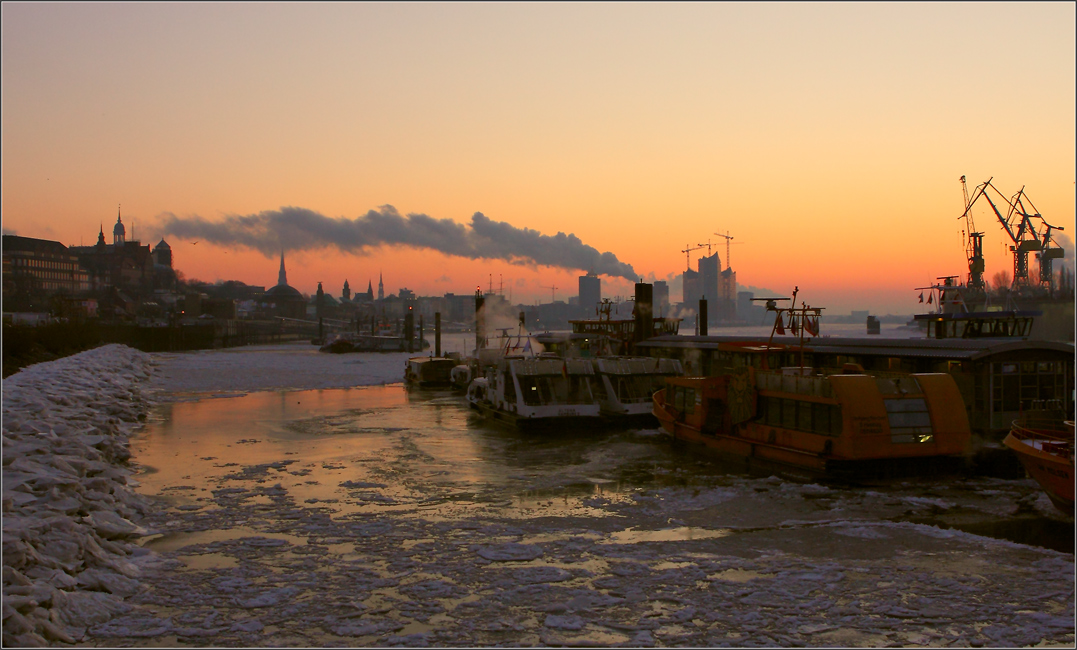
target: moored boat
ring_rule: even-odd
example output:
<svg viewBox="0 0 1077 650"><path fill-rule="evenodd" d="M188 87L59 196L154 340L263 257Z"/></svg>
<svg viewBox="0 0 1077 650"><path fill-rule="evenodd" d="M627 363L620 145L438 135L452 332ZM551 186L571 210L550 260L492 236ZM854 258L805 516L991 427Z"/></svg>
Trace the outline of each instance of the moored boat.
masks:
<svg viewBox="0 0 1077 650"><path fill-rule="evenodd" d="M452 358L427 356L429 357L415 357L409 358L406 364L404 377L406 386L425 389L438 388L452 388L453 384L451 374L454 368L459 364L459 360Z"/></svg>
<svg viewBox="0 0 1077 650"><path fill-rule="evenodd" d="M654 427L658 424L652 410L652 398L655 392L663 388L666 377L678 377L684 374L679 360L642 357L611 356L592 359L595 375L594 391L602 414L606 419L621 425Z"/></svg>
<svg viewBox="0 0 1077 650"><path fill-rule="evenodd" d="M868 375L857 364L846 364L841 371L822 374L803 364L804 336L818 336L821 308L795 304L799 288L795 288L791 298L764 298L768 310L776 315L771 337L762 351L762 370L750 365L712 377L667 378L667 387L654 395L654 413L664 429L676 438L702 444L724 456L758 466L776 467L785 473L802 476L866 480L958 469L967 463L971 433L967 414L955 380L947 373L892 373ZM767 365L775 333L783 333L787 327L800 334L800 365L773 371ZM791 300L790 307L778 307L780 300Z"/></svg>
<svg viewBox="0 0 1077 650"><path fill-rule="evenodd" d="M582 426L592 427L600 424L600 408L592 390L594 370L589 360L548 358L528 358L507 356L501 359L496 366L489 367L485 375L472 381L467 394L469 405L489 420L525 431L565 429Z"/></svg>
<svg viewBox="0 0 1077 650"><path fill-rule="evenodd" d="M1074 421L1037 419L1026 417L1013 422L1010 432L1003 441L1004 445L1013 450L1028 473L1044 489L1056 508L1070 515L1074 515Z"/></svg>
<svg viewBox="0 0 1077 650"><path fill-rule="evenodd" d="M665 430L680 440L702 444L724 457L744 462L750 466L779 469L790 475L818 478L874 479L957 469L964 463L971 435L964 406L953 378L943 372L878 378L864 374L811 375L807 368L795 367L776 372L747 368L742 372L713 377L667 378L667 387L654 395L654 413Z"/></svg>

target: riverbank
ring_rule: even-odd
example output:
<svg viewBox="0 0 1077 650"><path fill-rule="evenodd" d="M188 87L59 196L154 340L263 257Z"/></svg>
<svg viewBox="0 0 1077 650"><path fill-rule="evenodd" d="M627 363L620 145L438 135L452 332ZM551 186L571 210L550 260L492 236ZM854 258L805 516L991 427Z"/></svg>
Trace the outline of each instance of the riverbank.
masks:
<svg viewBox="0 0 1077 650"><path fill-rule="evenodd" d="M131 608L122 600L139 590L139 557L148 554L132 542L144 531L131 521L145 515L150 500L133 492L127 442L130 432L145 418L151 403L141 390L152 369L151 356L121 345L107 345L59 360L33 365L3 380L3 645L30 646L82 640L87 629Z"/></svg>

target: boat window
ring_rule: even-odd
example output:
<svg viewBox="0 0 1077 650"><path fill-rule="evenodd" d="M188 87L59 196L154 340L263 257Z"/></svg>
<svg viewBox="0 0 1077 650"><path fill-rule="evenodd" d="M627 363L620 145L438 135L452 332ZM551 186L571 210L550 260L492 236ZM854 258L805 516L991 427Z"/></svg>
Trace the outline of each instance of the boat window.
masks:
<svg viewBox="0 0 1077 650"><path fill-rule="evenodd" d="M515 387L512 377L506 372L503 377L505 387L504 391L505 401L516 405L517 399Z"/></svg>
<svg viewBox="0 0 1077 650"><path fill-rule="evenodd" d="M795 400L787 399L782 399L782 427L788 429L797 429L797 419L796 414L797 408L797 403Z"/></svg>
<svg viewBox="0 0 1077 650"><path fill-rule="evenodd" d="M590 388L590 383L587 376L575 375L571 375L567 380L567 398L564 403L571 404L590 404L593 400Z"/></svg>
<svg viewBox="0 0 1077 650"><path fill-rule="evenodd" d="M891 443L922 443L931 442L933 437L932 422L927 408L926 401L922 398L912 398L908 399L883 399L886 410L890 427Z"/></svg>
<svg viewBox="0 0 1077 650"><path fill-rule="evenodd" d="M686 388L684 400L685 412L686 415L690 415L694 413L695 407L696 391L691 388Z"/></svg>
<svg viewBox="0 0 1077 650"><path fill-rule="evenodd" d="M766 421L769 426L781 426L782 400L781 398L769 397L767 398L766 413Z"/></svg>
<svg viewBox="0 0 1077 650"><path fill-rule="evenodd" d="M595 377L595 381L592 387L592 390L596 399L601 400L607 400L608 397L606 384L609 378L601 375L600 375Z"/></svg>
<svg viewBox="0 0 1077 650"><path fill-rule="evenodd" d="M812 422L812 426L811 430L816 433L830 435L830 409L831 405L816 403L811 403Z"/></svg>
<svg viewBox="0 0 1077 650"><path fill-rule="evenodd" d="M809 402L798 402L797 429L804 431L812 431L813 404Z"/></svg>
<svg viewBox="0 0 1077 650"><path fill-rule="evenodd" d="M684 388L677 385L674 389L674 402L673 402L675 410L682 412L684 411Z"/></svg>

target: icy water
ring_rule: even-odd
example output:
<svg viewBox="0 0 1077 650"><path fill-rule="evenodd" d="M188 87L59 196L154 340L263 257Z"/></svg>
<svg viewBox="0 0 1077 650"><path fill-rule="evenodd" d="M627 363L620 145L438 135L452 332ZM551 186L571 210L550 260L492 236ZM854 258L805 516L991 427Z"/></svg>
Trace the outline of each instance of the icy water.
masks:
<svg viewBox="0 0 1077 650"><path fill-rule="evenodd" d="M653 430L609 430L533 437L486 425L451 393L407 392L400 384L344 389L261 392L218 398L201 395L159 406L152 422L130 442L142 493L161 499L143 546L158 553L147 569L152 588L133 598L142 608L107 624L101 643L129 644L382 646L599 645L659 646L1014 645L1074 642L1072 519L1056 516L1034 482L972 479L903 483L867 489L802 483L734 473Z"/></svg>

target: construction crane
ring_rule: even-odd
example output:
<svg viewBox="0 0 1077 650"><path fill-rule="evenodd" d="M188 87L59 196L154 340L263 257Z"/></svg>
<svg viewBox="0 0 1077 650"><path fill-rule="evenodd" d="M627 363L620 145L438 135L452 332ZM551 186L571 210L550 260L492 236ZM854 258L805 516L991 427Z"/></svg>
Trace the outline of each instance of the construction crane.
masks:
<svg viewBox="0 0 1077 650"><path fill-rule="evenodd" d="M544 286L540 285L540 288L546 289L550 289L551 291L551 303L555 302L554 293L558 287L554 286Z"/></svg>
<svg viewBox="0 0 1077 650"><path fill-rule="evenodd" d="M690 254L692 251L700 249L704 247L703 243L694 247L688 244L685 249L680 252L687 254L686 255L686 270L690 270Z"/></svg>
<svg viewBox="0 0 1077 650"><path fill-rule="evenodd" d="M728 229L726 233L727 234L713 233L718 236L726 239L727 257L727 270L731 269L730 253L730 249L731 243L734 238L729 235Z"/></svg>

